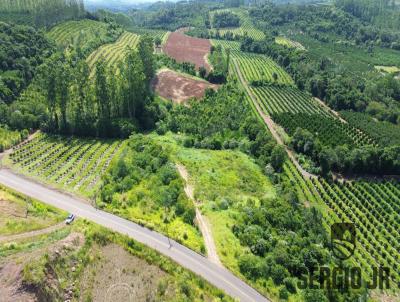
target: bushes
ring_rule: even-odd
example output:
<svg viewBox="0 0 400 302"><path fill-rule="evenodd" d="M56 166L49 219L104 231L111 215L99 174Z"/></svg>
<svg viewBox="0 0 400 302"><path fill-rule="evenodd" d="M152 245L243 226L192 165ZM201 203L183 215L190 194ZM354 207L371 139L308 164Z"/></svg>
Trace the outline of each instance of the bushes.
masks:
<svg viewBox="0 0 400 302"><path fill-rule="evenodd" d="M235 14L231 12L227 11L221 11L223 12L218 12L213 15L212 21L213 27L218 28L235 27L239 27L240 25L240 17Z"/></svg>
<svg viewBox="0 0 400 302"><path fill-rule="evenodd" d="M117 161L113 162L108 171L104 177L104 183L100 193L102 200L110 204L123 204L134 205L144 200L148 200L152 203L154 208L164 208L169 209L184 220L188 224L193 225L195 214L193 205L185 196L183 189L183 183L174 165L169 159L169 153L159 144L150 138L142 135L134 135L129 140L128 146L124 149L121 155Z"/></svg>

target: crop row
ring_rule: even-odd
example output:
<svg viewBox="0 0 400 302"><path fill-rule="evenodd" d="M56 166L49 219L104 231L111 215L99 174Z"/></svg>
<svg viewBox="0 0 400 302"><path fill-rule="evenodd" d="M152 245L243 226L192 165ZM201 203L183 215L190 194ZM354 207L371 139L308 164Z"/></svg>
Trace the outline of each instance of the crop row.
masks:
<svg viewBox="0 0 400 302"><path fill-rule="evenodd" d="M252 38L255 40L262 40L265 38L265 34L261 31L256 28L249 17L248 12L242 9L225 9L213 11L210 15L211 16L216 13L226 11L230 11L235 14L240 18L241 22L240 27L235 28L213 29L209 30L213 33L215 33L218 31L220 35L224 35L225 33L230 32L235 36L247 36Z"/></svg>
<svg viewBox="0 0 400 302"><path fill-rule="evenodd" d="M142 27L131 27L133 28L129 28L129 31L135 34L140 35L148 35L152 37L154 39L158 38L162 40L163 40L165 35L167 35L168 32L164 30L152 29L150 29Z"/></svg>
<svg viewBox="0 0 400 302"><path fill-rule="evenodd" d="M327 206L324 210L324 223L328 230L334 222L353 222L356 227L356 249L353 260L356 264L361 265L367 276L371 276L371 266L385 266L391 268L391 279L399 281L400 257L399 251L400 247L400 183L394 180L377 182L371 181L362 181L342 183L329 183L323 179L304 180L293 165L289 162L285 167L285 173L298 189L301 199L312 203L318 206Z"/></svg>
<svg viewBox="0 0 400 302"><path fill-rule="evenodd" d="M230 49L232 53L237 52L241 51L240 50L241 43L237 41L220 40L212 39L211 41L212 45L217 46L221 46L224 50Z"/></svg>
<svg viewBox="0 0 400 302"><path fill-rule="evenodd" d="M106 61L108 66L111 66L123 58L128 48L134 49L137 45L139 41L139 36L133 33L125 32L115 43L104 45L100 47L89 56L86 61L90 67L94 66L95 62L102 58Z"/></svg>
<svg viewBox="0 0 400 302"><path fill-rule="evenodd" d="M244 77L247 82L258 81L266 81L266 82L282 84L293 85L293 81L289 74L284 70L274 61L271 58L261 55L252 54L248 53L244 53L233 51L232 56L237 62L242 73Z"/></svg>
<svg viewBox="0 0 400 302"><path fill-rule="evenodd" d="M78 39L81 34L81 39L87 40L91 39L88 37L96 37L103 36L107 34L106 24L92 20L85 19L80 21L70 21L62 23L53 28L48 34L49 37L55 40L58 45L64 45Z"/></svg>
<svg viewBox="0 0 400 302"><path fill-rule="evenodd" d="M305 47L300 43L296 41L294 41L284 37L276 37L275 40L276 43L282 45L286 46L290 48L294 48L305 51Z"/></svg>
<svg viewBox="0 0 400 302"><path fill-rule="evenodd" d="M122 145L122 141L103 141L88 139L80 139L72 137L50 136L42 134L15 150L10 156L13 164L20 172L36 177L43 181L74 191L79 191L87 194L93 191L99 183L101 177L105 172L111 161Z"/></svg>
<svg viewBox="0 0 400 302"><path fill-rule="evenodd" d="M301 128L306 129L315 135L320 140L322 144L333 147L346 144L349 146L356 146L369 145L373 144L373 140L363 133L346 123L340 121L340 120L333 117L323 116L320 114L298 113L281 113L272 115L273 120L284 128L285 132L292 136L297 128Z"/></svg>
<svg viewBox="0 0 400 302"><path fill-rule="evenodd" d="M265 86L263 87L251 87L250 89L265 112L270 115L281 113L304 113L324 115L327 116L332 116L326 111L309 96L295 88L289 87L283 87Z"/></svg>
<svg viewBox="0 0 400 302"><path fill-rule="evenodd" d="M400 145L400 125L396 125L388 122L382 122L375 120L370 116L368 114L356 112L347 111L343 111L339 114L351 125L360 129L366 133L375 140L378 144L382 146L393 145Z"/></svg>

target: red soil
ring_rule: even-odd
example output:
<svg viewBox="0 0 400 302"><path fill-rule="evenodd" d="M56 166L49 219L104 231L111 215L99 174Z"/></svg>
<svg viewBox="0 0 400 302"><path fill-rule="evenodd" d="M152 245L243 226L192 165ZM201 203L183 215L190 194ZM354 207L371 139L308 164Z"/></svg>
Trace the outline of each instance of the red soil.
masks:
<svg viewBox="0 0 400 302"><path fill-rule="evenodd" d="M173 58L179 62L189 62L195 64L196 68L205 67L207 71L211 71L211 67L208 63L206 59L207 54L210 52L211 45L210 40L191 37L184 34L186 29L179 29L169 35L167 42L163 45L163 52L169 56Z"/></svg>
<svg viewBox="0 0 400 302"><path fill-rule="evenodd" d="M211 84L205 81L197 80L187 77L180 75L180 74L170 70L164 70L159 72L153 81L152 86L155 91L163 98L170 99L177 103L182 103L192 98L199 98L203 97L207 88L218 89L218 85Z"/></svg>

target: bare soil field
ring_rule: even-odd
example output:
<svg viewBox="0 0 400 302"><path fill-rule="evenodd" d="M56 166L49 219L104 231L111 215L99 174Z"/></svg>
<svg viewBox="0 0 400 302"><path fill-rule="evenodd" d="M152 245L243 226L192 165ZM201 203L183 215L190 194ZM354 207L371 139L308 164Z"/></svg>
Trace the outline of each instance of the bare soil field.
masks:
<svg viewBox="0 0 400 302"><path fill-rule="evenodd" d="M155 91L162 97L173 101L177 103L182 103L192 98L199 98L203 97L207 88L218 89L218 85L211 84L205 81L198 80L188 77L186 77L178 73L171 70L161 70L157 75L153 81L152 86Z"/></svg>
<svg viewBox="0 0 400 302"><path fill-rule="evenodd" d="M210 51L211 45L210 40L191 37L184 34L185 29L179 29L169 35L168 39L163 47L163 52L169 56L173 58L179 62L189 62L195 64L196 68L204 67L209 71L211 70L211 66L207 62L206 58Z"/></svg>
<svg viewBox="0 0 400 302"><path fill-rule="evenodd" d="M168 275L159 268L153 265L149 265L146 261L131 255L121 247L115 244L111 244L101 247L96 251L97 257L101 261L97 261L90 269L85 272L85 285L81 288L81 292L85 292L88 282L92 287L91 289L93 301L111 301L115 302L132 301L155 301L160 286L159 284L165 280L165 290L170 292L168 296L174 295L175 288L170 288L167 281Z"/></svg>

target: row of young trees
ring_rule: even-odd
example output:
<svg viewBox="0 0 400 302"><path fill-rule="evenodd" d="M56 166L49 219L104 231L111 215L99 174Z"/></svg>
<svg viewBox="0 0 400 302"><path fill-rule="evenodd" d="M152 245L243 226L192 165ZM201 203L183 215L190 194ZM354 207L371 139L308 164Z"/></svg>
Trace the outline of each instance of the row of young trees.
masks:
<svg viewBox="0 0 400 302"><path fill-rule="evenodd" d="M48 63L43 66L41 85L44 91L46 105L49 113L47 122L44 126L47 131L84 136L114 137L112 136L127 137L134 130L150 128L154 123L156 109L150 89L150 83L155 71L153 52L153 42L151 38L146 36L141 38L137 50L128 50L126 57L117 67L108 65L103 59L98 60L95 65L94 76L85 61L59 54L51 59Z"/></svg>
<svg viewBox="0 0 400 302"><path fill-rule="evenodd" d="M86 13L83 0L2 0L0 3L0 11L5 14L9 13L15 16L21 15L25 15L34 22L35 25L39 27L49 27L63 20L76 19L84 16Z"/></svg>
<svg viewBox="0 0 400 302"><path fill-rule="evenodd" d="M311 133L305 129L298 128L294 134L291 142L293 149L297 152L307 155L320 165L322 174L325 175L332 171L347 174L367 174L390 175L400 175L400 146L377 147L369 145L351 148L347 145L341 145L333 147L325 146Z"/></svg>

